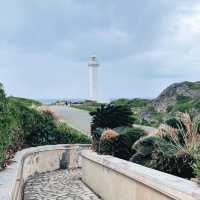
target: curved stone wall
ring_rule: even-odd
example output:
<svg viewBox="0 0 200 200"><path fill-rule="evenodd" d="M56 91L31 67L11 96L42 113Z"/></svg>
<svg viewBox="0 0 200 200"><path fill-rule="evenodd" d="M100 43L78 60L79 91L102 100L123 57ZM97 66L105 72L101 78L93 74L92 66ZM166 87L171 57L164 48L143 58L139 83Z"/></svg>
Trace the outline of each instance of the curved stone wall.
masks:
<svg viewBox="0 0 200 200"><path fill-rule="evenodd" d="M98 155L90 150L86 150L81 152L82 158L82 178L83 182L87 185L97 194L104 200L173 200L200 200L200 186L195 183L185 179L174 176L155 170L110 156Z"/></svg>
<svg viewBox="0 0 200 200"><path fill-rule="evenodd" d="M90 145L53 145L51 146L44 146L26 149L17 153L13 162L13 163L4 170L0 172L0 200L21 200L23 197L23 186L29 176L39 173L61 169L74 169L81 168L83 182L87 185L98 195L105 200L173 200L200 200L200 186L190 181L154 170L110 156L98 155L90 150L89 151Z"/></svg>
<svg viewBox="0 0 200 200"><path fill-rule="evenodd" d="M4 170L0 172L0 200L22 200L23 188L24 183L30 175L32 175L35 173L40 173L49 171L53 171L61 168L64 169L76 169L81 167L81 160L80 154L81 150L88 149L90 148L90 145L68 145L55 145L43 146L25 149L18 152L13 160L12 164Z"/></svg>

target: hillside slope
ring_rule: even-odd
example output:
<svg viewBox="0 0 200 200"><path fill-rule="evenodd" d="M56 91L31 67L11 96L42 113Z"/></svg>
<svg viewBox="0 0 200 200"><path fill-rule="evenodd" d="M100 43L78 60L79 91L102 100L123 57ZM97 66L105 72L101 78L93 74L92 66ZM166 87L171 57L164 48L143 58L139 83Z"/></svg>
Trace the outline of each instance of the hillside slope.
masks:
<svg viewBox="0 0 200 200"><path fill-rule="evenodd" d="M42 104L38 101L32 99L28 99L19 97L8 96L10 97L7 97L8 101L15 103L20 103L28 107L37 106L41 106Z"/></svg>
<svg viewBox="0 0 200 200"><path fill-rule="evenodd" d="M158 97L152 100L151 104L148 105L140 115L141 120L148 122L146 123L148 124L156 126L167 118L174 115L175 112L179 111L184 112L188 112L192 114L200 111L200 82L190 82L186 81L179 83L175 83L166 88Z"/></svg>
<svg viewBox="0 0 200 200"><path fill-rule="evenodd" d="M174 106L177 102L181 100L185 101L195 99L200 97L200 82L182 82L180 83L175 83L166 88L156 99L154 99L152 104L156 111L159 112L166 112L169 107Z"/></svg>

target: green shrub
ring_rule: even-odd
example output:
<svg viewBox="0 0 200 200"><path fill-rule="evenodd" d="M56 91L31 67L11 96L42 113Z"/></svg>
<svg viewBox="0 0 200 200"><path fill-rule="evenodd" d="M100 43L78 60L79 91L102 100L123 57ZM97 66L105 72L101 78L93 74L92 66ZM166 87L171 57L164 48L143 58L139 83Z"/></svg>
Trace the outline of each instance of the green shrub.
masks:
<svg viewBox="0 0 200 200"><path fill-rule="evenodd" d="M53 115L49 112L48 111L42 112L36 112L32 118L29 118L30 122L30 123L26 121L24 125L30 124L29 125L30 126L25 126L24 129L28 131L25 137L25 144L29 146L47 145L54 144L66 144L83 143L87 143L85 144L91 143L90 139L85 135L79 131L68 126L67 124L63 123L57 123L54 119ZM31 123L32 125L31 127L30 125Z"/></svg>
<svg viewBox="0 0 200 200"><path fill-rule="evenodd" d="M56 141L57 144L73 144L77 143L82 144L89 144L91 143L91 139L87 136L81 132L75 129L68 126L67 124L59 122L57 126Z"/></svg>
<svg viewBox="0 0 200 200"><path fill-rule="evenodd" d="M131 99L122 98L114 100L110 103L115 105L119 106L117 105L124 106L129 106L133 108L134 107L144 107L148 105L151 101L147 99L143 99L137 98Z"/></svg>
<svg viewBox="0 0 200 200"><path fill-rule="evenodd" d="M161 137L157 136L148 136L143 138L136 142L133 146L133 151L136 151L133 155L130 160L131 161L138 164L151 168L164 172L185 178L189 178L193 177L193 171L192 166L194 162L194 159L187 153L183 151L178 150L174 144L167 139L167 140Z"/></svg>
<svg viewBox="0 0 200 200"><path fill-rule="evenodd" d="M191 102L185 102L187 103L177 104L175 105L172 111L173 112L179 112L177 111L182 112L189 112L192 108L193 106Z"/></svg>
<svg viewBox="0 0 200 200"><path fill-rule="evenodd" d="M192 100L192 98L188 96L184 96L178 95L176 98L178 104L181 104L186 103Z"/></svg>
<svg viewBox="0 0 200 200"><path fill-rule="evenodd" d="M157 146L153 151L151 156L152 158L150 162L146 163L146 166L154 169L184 178L190 178L194 176L192 166L194 162L194 159L187 153L183 151L182 152L178 150L177 149L173 144L163 139L155 146Z"/></svg>
<svg viewBox="0 0 200 200"><path fill-rule="evenodd" d="M119 106L119 105L122 106L128 106L130 102L130 100L125 98L121 98L119 99L113 100L111 103L111 104Z"/></svg>
<svg viewBox="0 0 200 200"><path fill-rule="evenodd" d="M30 99L28 99L17 97L10 96L8 97L7 98L10 103L15 103L15 104L19 103L27 107L41 106L42 104L38 101Z"/></svg>
<svg viewBox="0 0 200 200"><path fill-rule="evenodd" d="M81 102L77 104L78 103L71 104L71 108L72 107L79 109L84 110L91 112L97 111L95 110L102 104L95 101L87 100L83 101L85 102Z"/></svg>
<svg viewBox="0 0 200 200"><path fill-rule="evenodd" d="M98 153L105 155L110 155L115 156L115 152L117 147L118 138L119 140L118 136L111 139L108 139L100 140L98 148Z"/></svg>
<svg viewBox="0 0 200 200"><path fill-rule="evenodd" d="M74 129L69 127L65 124L57 124L52 113L47 110L45 111L39 111L34 109L36 105L41 105L37 101L20 98L10 97L7 98L3 89L2 85L0 85L0 169L6 166L6 161L10 159L16 151L26 147L55 144L62 143L90 143L90 139L85 135ZM35 106L31 106L34 104Z"/></svg>
<svg viewBox="0 0 200 200"><path fill-rule="evenodd" d="M64 123L57 123L54 118L51 112L47 111L38 111L34 109L29 108L20 103L10 103L10 110L12 114L12 122L15 122L12 124L13 136L13 146L19 147L17 149L25 147L44 145L58 144L71 143L89 143L90 139L86 136L82 134L78 131L74 129L69 127Z"/></svg>
<svg viewBox="0 0 200 200"><path fill-rule="evenodd" d="M4 161L5 161L8 149L9 146L11 142L10 129L10 119L8 113L8 105L6 97L2 84L0 84L0 170L3 166L4 168Z"/></svg>
<svg viewBox="0 0 200 200"><path fill-rule="evenodd" d="M134 153L130 159L130 161L138 164L143 165L145 166L148 161L149 163L152 159L152 154L153 150L158 146L156 145L160 142L160 138L159 137L151 136L146 136L137 141L136 142L132 147L132 150Z"/></svg>
<svg viewBox="0 0 200 200"><path fill-rule="evenodd" d="M119 134L115 137L111 139L105 140L100 140L99 147L99 153L104 154L112 155L119 158L127 160L129 160L129 159L132 154L133 153L131 148L134 143L141 137L145 135L143 129L125 127L115 128L114 131Z"/></svg>
<svg viewBox="0 0 200 200"><path fill-rule="evenodd" d="M92 112L90 114L92 117L92 125L91 123L92 131L93 131L97 128L110 128L112 129L117 127L126 126L131 127L134 121L134 120L132 117L132 112L130 108L131 107L123 106L117 106L110 104L106 105L101 105L101 107L96 110L98 111Z"/></svg>
<svg viewBox="0 0 200 200"><path fill-rule="evenodd" d="M47 111L40 111L32 110L31 114L30 112L28 119L26 116L27 113L24 113L23 117L22 115L22 124L25 136L25 144L29 146L33 146L46 145L56 144L56 131L57 131L56 127L56 123L54 120L52 113L51 113Z"/></svg>

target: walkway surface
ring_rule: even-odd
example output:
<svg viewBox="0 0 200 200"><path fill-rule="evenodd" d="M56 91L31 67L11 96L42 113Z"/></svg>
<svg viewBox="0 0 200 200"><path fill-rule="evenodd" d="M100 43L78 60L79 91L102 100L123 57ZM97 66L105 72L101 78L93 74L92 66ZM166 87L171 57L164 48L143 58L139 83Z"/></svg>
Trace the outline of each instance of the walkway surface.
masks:
<svg viewBox="0 0 200 200"><path fill-rule="evenodd" d="M49 106L48 108L53 112L54 112L57 117L61 120L66 121L69 125L82 131L90 135L90 127L91 117L89 114L89 112L73 108L66 106Z"/></svg>
<svg viewBox="0 0 200 200"><path fill-rule="evenodd" d="M100 198L95 195L81 180L80 177L80 172L76 170L72 172L68 172L67 170L56 170L58 171L49 172L45 173L37 174L29 178L25 184L24 191L24 200L100 200Z"/></svg>
<svg viewBox="0 0 200 200"><path fill-rule="evenodd" d="M65 121L71 126L78 129L87 134L90 135L90 123L92 118L89 114L89 112L66 106L49 106L48 108L53 112L54 112L58 119ZM143 126L134 124L133 126L135 127L144 129L149 135L155 134L156 130L155 128L147 126Z"/></svg>

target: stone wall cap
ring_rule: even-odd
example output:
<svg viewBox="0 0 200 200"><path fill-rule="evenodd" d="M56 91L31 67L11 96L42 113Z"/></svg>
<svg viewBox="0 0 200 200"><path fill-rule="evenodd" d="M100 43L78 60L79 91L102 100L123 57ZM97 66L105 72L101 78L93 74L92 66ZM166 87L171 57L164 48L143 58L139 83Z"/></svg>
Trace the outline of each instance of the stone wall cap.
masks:
<svg viewBox="0 0 200 200"><path fill-rule="evenodd" d="M111 156L105 155L99 155L96 153L90 150L83 150L81 153L82 157L86 159L94 162L103 166L108 169L112 170L139 182L160 192L174 199L181 200L199 200L200 198L200 186L197 184L191 181L175 176L149 168L140 165Z"/></svg>

